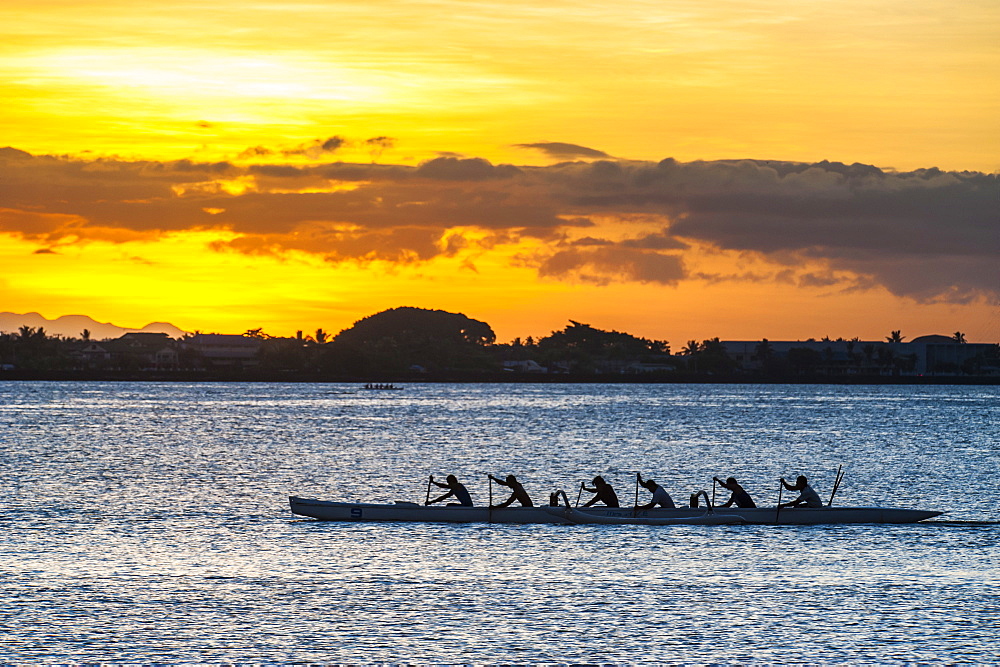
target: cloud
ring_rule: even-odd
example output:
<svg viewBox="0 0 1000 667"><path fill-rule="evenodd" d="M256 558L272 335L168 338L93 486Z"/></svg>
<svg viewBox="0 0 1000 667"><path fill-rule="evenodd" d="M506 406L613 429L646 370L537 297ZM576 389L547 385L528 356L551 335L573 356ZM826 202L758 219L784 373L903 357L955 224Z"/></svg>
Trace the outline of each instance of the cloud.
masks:
<svg viewBox="0 0 1000 667"><path fill-rule="evenodd" d="M244 160L258 158L265 158L273 156L290 157L304 156L313 159L320 159L336 152L349 143L349 140L341 136L332 136L325 139L316 139L305 143L277 148L271 148L263 146L255 146L246 148L237 155L238 159Z"/></svg>
<svg viewBox="0 0 1000 667"><path fill-rule="evenodd" d="M495 166L486 160L479 158L464 159L452 157L439 157L423 163L416 169L415 176L450 181L483 180L502 178L510 178L521 173L519 169L510 165Z"/></svg>
<svg viewBox="0 0 1000 667"><path fill-rule="evenodd" d="M573 159L579 159L610 158L610 155L602 151L586 147L568 143L558 142L541 142L537 143L514 144L518 148L532 149L540 151L551 157L568 160Z"/></svg>
<svg viewBox="0 0 1000 667"><path fill-rule="evenodd" d="M288 157L297 156L307 156L314 159L318 159L325 154L333 153L340 149L347 141L344 137L334 136L326 139L317 139L305 144L301 144L297 146L280 150L281 155Z"/></svg>
<svg viewBox="0 0 1000 667"><path fill-rule="evenodd" d="M160 162L31 155L15 148L0 148L0 231L39 241L47 248L95 239L119 243L163 232L213 228L231 230L238 238L216 249L252 253L310 252L332 261L381 260L415 262L464 253L480 253L531 238L533 251L518 255L544 277L598 282L633 281L672 285L682 280L778 280L812 289L865 289L876 286L915 300L961 302L1000 295L997 267L1000 254L997 175L929 169L898 173L865 165L822 162L812 164L753 160L700 162L602 160L565 162L548 166L514 166L448 154L417 165L281 162L249 165L181 160ZM713 271L696 265L696 253L705 250L755 259L755 270ZM300 146L326 152L340 147L337 136Z"/></svg>
<svg viewBox="0 0 1000 667"><path fill-rule="evenodd" d="M648 234L636 239L629 239L622 242L622 247L634 248L638 248L650 250L684 250L689 248L689 245L672 236L667 229L660 233Z"/></svg>
<svg viewBox="0 0 1000 667"><path fill-rule="evenodd" d="M385 151L391 149L395 144L396 139L386 136L371 137L364 142L368 149L373 162L377 161Z"/></svg>
<svg viewBox="0 0 1000 667"><path fill-rule="evenodd" d="M585 282L605 284L615 281L624 281L673 285L685 277L683 261L679 256L640 251L622 246L600 246L585 248L575 248L559 251L542 261L539 267L539 274L544 277L575 278Z"/></svg>

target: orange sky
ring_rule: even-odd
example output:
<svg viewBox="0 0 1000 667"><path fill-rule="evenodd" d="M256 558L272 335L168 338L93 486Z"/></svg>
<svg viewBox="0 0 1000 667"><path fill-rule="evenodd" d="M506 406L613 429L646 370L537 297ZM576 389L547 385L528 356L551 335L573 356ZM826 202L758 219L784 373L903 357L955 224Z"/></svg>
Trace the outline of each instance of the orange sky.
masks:
<svg viewBox="0 0 1000 667"><path fill-rule="evenodd" d="M0 147L0 218L0 310L56 316L79 313L132 328L163 319L187 330L238 332L260 326L275 336L321 327L335 332L378 310L404 305L452 310L491 323L501 341L558 330L571 319L682 345L688 339L795 339L828 335L880 339L895 328L910 336L963 330L970 341L1000 340L997 173L1000 169L1000 6L995 2L595 2L366 2L303 3L9 0L0 7Z"/></svg>

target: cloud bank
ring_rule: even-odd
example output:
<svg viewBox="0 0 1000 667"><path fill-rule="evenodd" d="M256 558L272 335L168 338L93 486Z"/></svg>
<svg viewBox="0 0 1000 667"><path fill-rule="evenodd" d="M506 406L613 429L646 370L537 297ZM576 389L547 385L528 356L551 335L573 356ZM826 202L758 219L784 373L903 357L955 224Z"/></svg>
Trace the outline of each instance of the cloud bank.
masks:
<svg viewBox="0 0 1000 667"><path fill-rule="evenodd" d="M516 148L534 149L542 152L551 157L564 160L581 159L612 158L610 155L602 151L574 144L559 142L540 142L538 143L515 144Z"/></svg>
<svg viewBox="0 0 1000 667"><path fill-rule="evenodd" d="M609 283L623 280L671 285L687 279L797 281L801 286L858 289L881 286L895 294L923 301L963 302L1000 297L1000 201L997 175L927 169L897 174L866 165L822 162L811 164L752 160L679 163L671 159L655 162L600 159L537 167L494 164L479 158L440 157L416 166L324 162L301 164L273 160L283 154L327 156L346 140L335 136L283 152L252 148L243 158L268 155L268 162L129 161L29 154L13 148L0 148L0 231L36 240L40 250L58 251L60 245L93 241L127 242L185 230L226 229L238 236L214 250L278 254L293 250L317 254L331 261L373 261L420 262L464 252L486 253L497 246L531 240L533 251L519 254L515 261L534 268L540 277ZM768 272L723 274L694 267L694 249L750 258ZM573 144L524 144L555 153ZM392 140L381 136L373 141L373 151Z"/></svg>

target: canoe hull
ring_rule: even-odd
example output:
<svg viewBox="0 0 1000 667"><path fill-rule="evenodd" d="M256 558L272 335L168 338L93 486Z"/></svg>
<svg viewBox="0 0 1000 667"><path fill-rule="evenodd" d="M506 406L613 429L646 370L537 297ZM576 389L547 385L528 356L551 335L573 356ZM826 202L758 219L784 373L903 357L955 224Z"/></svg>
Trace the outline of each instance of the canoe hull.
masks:
<svg viewBox="0 0 1000 667"><path fill-rule="evenodd" d="M414 503L403 503L387 504L334 502L294 497L290 497L291 510L294 514L329 521L368 522L419 522L452 523L569 523L546 513L543 507L510 507L499 509L491 509L487 507L469 507L453 505L439 505L425 506Z"/></svg>
<svg viewBox="0 0 1000 667"><path fill-rule="evenodd" d="M293 497L289 499L292 512L297 515L327 521L358 522L504 523L521 524L571 524L597 521L575 521L548 507L510 507L494 510L487 507L425 506L414 503L379 504L373 503L345 503ZM802 525L875 523L880 524L914 523L937 516L942 512L893 508L865 507L860 508L824 507L820 508L791 508L778 511L774 508L716 508L714 523L741 523L761 525ZM614 508L592 507L586 510L572 509L588 518L610 519L601 523L682 524L692 525L706 516L705 508L689 508L638 510L631 508Z"/></svg>
<svg viewBox="0 0 1000 667"><path fill-rule="evenodd" d="M623 525L623 524L640 525L733 525L746 523L742 517L734 514L711 512L704 510L699 514L694 516L649 517L645 516L610 516L605 513L596 513L569 507L545 507L544 509L551 515L564 519L569 523L580 524Z"/></svg>

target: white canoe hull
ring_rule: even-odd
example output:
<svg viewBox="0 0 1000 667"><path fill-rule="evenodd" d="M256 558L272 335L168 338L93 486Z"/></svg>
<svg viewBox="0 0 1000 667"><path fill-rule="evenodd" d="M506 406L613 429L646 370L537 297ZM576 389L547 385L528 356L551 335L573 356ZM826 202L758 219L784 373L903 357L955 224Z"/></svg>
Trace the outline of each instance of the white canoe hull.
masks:
<svg viewBox="0 0 1000 667"><path fill-rule="evenodd" d="M439 505L425 506L414 503L381 504L335 502L293 497L289 498L293 514L321 520L352 522L399 522L551 524L600 523L696 524L699 519L706 521L706 508L650 509L590 507L586 509L570 508L578 520L559 511L568 508L536 507L510 507L499 509L484 507L443 506ZM729 521L762 525L800 525L876 523L912 523L938 516L942 512L893 508L867 507L858 508L838 507L792 508L778 510L771 508L717 508L712 516L725 518L711 520L717 523Z"/></svg>

